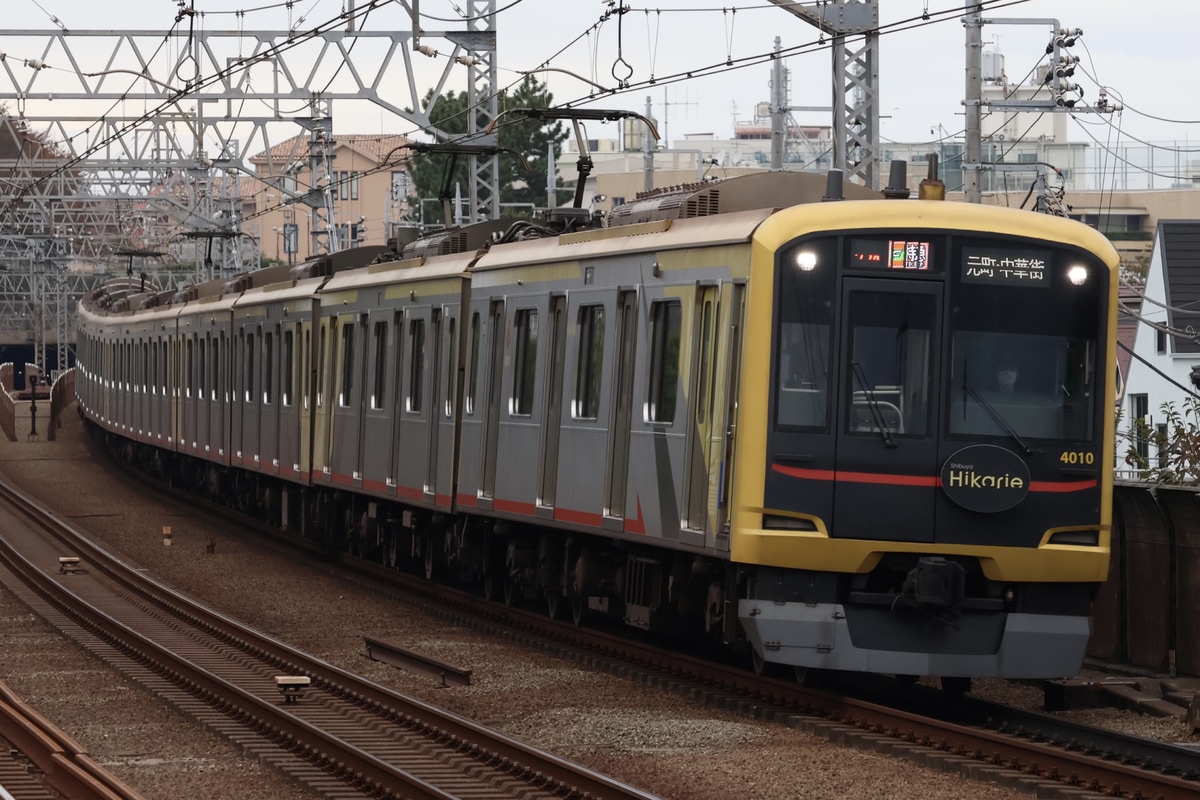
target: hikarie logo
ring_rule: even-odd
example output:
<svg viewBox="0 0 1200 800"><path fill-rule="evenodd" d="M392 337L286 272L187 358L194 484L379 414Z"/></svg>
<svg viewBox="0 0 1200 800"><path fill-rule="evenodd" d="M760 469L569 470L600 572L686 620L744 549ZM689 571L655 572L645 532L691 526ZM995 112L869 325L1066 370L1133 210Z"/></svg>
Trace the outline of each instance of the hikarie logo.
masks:
<svg viewBox="0 0 1200 800"><path fill-rule="evenodd" d="M941 484L948 497L958 505L969 510L985 513L994 513L1010 509L1020 503L1029 492L1030 474L1025 461L1008 449L991 445L976 445L959 450L947 459L941 471Z"/></svg>

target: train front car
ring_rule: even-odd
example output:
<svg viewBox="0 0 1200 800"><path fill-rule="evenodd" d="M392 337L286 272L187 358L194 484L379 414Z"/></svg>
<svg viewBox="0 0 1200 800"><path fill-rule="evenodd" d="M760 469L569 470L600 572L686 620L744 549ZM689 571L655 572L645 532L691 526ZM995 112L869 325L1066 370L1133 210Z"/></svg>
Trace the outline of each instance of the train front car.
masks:
<svg viewBox="0 0 1200 800"><path fill-rule="evenodd" d="M909 675L1044 678L1076 675L1090 634L1090 600L1109 569L1117 253L1103 236L1079 223L1015 210L921 200L802 205L774 214L756 232L748 313L746 364L740 398L732 560L745 567L738 612L759 664L773 662L803 667Z"/></svg>

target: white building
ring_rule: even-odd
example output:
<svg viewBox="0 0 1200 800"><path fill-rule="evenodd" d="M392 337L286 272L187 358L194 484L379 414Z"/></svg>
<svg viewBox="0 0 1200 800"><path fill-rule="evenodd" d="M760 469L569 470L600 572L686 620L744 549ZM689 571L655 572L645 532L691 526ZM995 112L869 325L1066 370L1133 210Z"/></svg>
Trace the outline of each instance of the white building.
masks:
<svg viewBox="0 0 1200 800"><path fill-rule="evenodd" d="M1118 475L1135 479L1143 474L1136 464L1125 464L1125 455L1132 447L1152 468L1164 464L1156 444L1155 435L1166 435L1168 426L1163 406L1170 404L1181 414L1186 400L1196 398L1200 380L1200 220L1159 220L1153 244L1146 284L1124 389L1118 432ZM1200 426L1200 419L1186 417L1186 423ZM1146 423L1140 433L1134 419Z"/></svg>

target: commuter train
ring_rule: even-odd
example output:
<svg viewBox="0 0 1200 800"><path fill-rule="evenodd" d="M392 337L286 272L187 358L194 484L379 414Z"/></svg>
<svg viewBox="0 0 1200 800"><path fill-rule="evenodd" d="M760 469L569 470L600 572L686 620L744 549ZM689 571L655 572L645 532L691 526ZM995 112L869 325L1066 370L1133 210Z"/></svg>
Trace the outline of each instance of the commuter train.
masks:
<svg viewBox="0 0 1200 800"><path fill-rule="evenodd" d="M648 631L692 632L750 652L758 670L774 665L916 676L1044 678L1076 675L1089 637L1090 599L1109 571L1117 255L1103 235L1075 221L1004 208L892 197L807 174L766 173L645 194L601 221L577 208L541 220L494 222L447 230L393 250L363 248L163 293L121 280L95 290L80 303L76 387L80 412L123 455L162 476L344 552L471 582L504 602L544 603L554 616L602 615Z"/></svg>

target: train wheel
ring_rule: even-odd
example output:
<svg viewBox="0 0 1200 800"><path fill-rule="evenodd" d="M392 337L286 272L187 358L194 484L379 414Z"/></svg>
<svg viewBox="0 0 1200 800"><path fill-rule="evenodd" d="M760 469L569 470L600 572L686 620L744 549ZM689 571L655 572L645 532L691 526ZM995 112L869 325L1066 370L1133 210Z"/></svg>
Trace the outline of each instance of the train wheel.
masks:
<svg viewBox="0 0 1200 800"><path fill-rule="evenodd" d="M546 595L548 616L552 619L557 620L562 619L565 610L566 600L561 593L553 592L548 592Z"/></svg>
<svg viewBox="0 0 1200 800"><path fill-rule="evenodd" d="M799 686L810 687L815 684L815 671L806 667L794 666L794 675L795 681Z"/></svg>
<svg viewBox="0 0 1200 800"><path fill-rule="evenodd" d="M516 581L512 576L506 576L503 580L503 600L505 605L510 607L519 603L520 597Z"/></svg>
<svg viewBox="0 0 1200 800"><path fill-rule="evenodd" d="M954 677L944 676L940 678L941 689L947 694L954 695L964 695L970 692L971 686L971 678L967 677Z"/></svg>
<svg viewBox="0 0 1200 800"><path fill-rule="evenodd" d="M495 574L491 572L487 572L484 576L483 581L483 592L486 599L493 601L497 599L499 592L499 581Z"/></svg>
<svg viewBox="0 0 1200 800"><path fill-rule="evenodd" d="M768 669L768 663L758 651L752 647L751 652L752 664L755 674L761 677L767 673Z"/></svg>
<svg viewBox="0 0 1200 800"><path fill-rule="evenodd" d="M587 597L583 595L577 594L571 598L571 608L573 625L581 626L585 619L587 611Z"/></svg>

